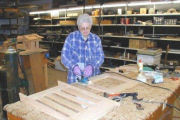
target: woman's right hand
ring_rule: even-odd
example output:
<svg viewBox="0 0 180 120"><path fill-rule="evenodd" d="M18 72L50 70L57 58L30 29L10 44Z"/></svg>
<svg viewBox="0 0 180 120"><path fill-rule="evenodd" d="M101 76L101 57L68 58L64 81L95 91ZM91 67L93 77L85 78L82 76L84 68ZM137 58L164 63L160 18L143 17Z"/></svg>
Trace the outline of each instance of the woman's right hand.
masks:
<svg viewBox="0 0 180 120"><path fill-rule="evenodd" d="M76 75L81 76L81 71L79 66L77 65L76 64L73 68L73 73Z"/></svg>

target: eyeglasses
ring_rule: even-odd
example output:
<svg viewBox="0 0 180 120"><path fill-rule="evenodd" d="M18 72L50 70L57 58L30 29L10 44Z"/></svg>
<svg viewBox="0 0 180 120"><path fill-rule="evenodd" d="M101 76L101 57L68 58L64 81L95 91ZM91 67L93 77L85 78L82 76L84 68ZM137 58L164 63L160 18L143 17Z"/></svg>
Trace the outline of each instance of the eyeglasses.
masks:
<svg viewBox="0 0 180 120"><path fill-rule="evenodd" d="M79 29L82 31L88 30L88 31L92 28L90 27L80 27Z"/></svg>

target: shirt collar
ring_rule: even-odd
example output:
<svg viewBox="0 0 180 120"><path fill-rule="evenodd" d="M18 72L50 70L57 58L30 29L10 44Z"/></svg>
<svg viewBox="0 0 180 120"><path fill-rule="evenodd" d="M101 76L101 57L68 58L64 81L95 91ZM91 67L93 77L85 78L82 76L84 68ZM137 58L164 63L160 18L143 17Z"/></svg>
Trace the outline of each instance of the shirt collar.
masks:
<svg viewBox="0 0 180 120"><path fill-rule="evenodd" d="M84 39L82 34L78 29L78 31L80 35L82 40L84 41ZM89 40L91 33L91 31L88 36L87 41Z"/></svg>

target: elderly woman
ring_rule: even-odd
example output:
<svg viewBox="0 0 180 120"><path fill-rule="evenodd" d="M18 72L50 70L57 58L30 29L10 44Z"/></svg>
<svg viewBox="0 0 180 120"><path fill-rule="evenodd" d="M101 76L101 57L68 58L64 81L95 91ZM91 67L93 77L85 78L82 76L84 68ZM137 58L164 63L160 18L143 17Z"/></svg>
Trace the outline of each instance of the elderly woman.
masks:
<svg viewBox="0 0 180 120"><path fill-rule="evenodd" d="M65 41L62 51L61 57L61 61L68 70L68 83L70 84L82 79L83 78L88 78L92 76L94 76L100 73L100 71L99 69L102 64L104 61L104 53L102 48L101 39L96 35L90 32L92 25L92 18L87 14L83 14L79 16L77 20L78 29L80 30L76 31L75 31L69 34Z"/></svg>

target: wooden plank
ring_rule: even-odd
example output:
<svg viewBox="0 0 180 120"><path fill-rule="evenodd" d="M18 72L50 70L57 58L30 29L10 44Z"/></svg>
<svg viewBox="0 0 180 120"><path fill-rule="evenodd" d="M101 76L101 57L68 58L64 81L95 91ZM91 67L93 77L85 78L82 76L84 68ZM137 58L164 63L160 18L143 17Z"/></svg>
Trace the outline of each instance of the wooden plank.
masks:
<svg viewBox="0 0 180 120"><path fill-rule="evenodd" d="M43 70L45 77L45 87L48 88L48 75L47 64L45 63L43 67L44 69L43 68L44 72Z"/></svg>
<svg viewBox="0 0 180 120"><path fill-rule="evenodd" d="M25 102L27 105L31 105L36 108L40 111L45 113L53 117L58 119L59 120L69 120L67 117L67 116L61 114L55 110L50 107L44 105L38 102L31 98L20 93L19 92L20 100L21 102Z"/></svg>
<svg viewBox="0 0 180 120"><path fill-rule="evenodd" d="M90 103L80 100L78 97L70 95L70 94L65 93L62 91L60 92L56 92L54 93L60 96L70 100L70 101L75 102L75 103L80 105L81 107L86 108L90 105L92 105Z"/></svg>
<svg viewBox="0 0 180 120"><path fill-rule="evenodd" d="M77 91L78 90L73 89L69 89L69 88L64 91L64 92L68 94L72 95L76 97L80 97L79 98L84 100L93 104L97 103L99 100L92 97L88 96L87 95Z"/></svg>
<svg viewBox="0 0 180 120"><path fill-rule="evenodd" d="M90 79L92 83L93 84L87 85L87 88L89 88L97 90L99 89L100 92L115 93L123 91L123 90L131 88L137 85L138 83L138 82L130 80L127 78L120 75L110 73L107 73L100 75L95 78Z"/></svg>
<svg viewBox="0 0 180 120"><path fill-rule="evenodd" d="M53 101L47 97L42 97L44 98L37 99L36 101L41 103L45 105L45 106L49 106L49 108L53 109L58 112L65 116L69 117L70 116L75 114L77 112L70 110L72 109L68 109L68 108L63 106L63 105Z"/></svg>
<svg viewBox="0 0 180 120"><path fill-rule="evenodd" d="M78 96L91 101L95 103L99 101L100 96L98 96L89 92L85 91L83 91L80 89L73 86L70 86L62 82L58 81L58 86L64 86L65 87L66 86L67 87L66 91L63 91L74 96Z"/></svg>
<svg viewBox="0 0 180 120"><path fill-rule="evenodd" d="M99 103L88 108L86 110L79 113L78 114L71 117L72 120L97 120L101 118L103 116L109 112L107 111L111 111L115 108L112 108L112 105L116 102L112 101L111 100L112 104L111 102L110 104L108 99L105 100L100 102ZM117 105L119 103L116 103L116 107Z"/></svg>
<svg viewBox="0 0 180 120"><path fill-rule="evenodd" d="M101 117L105 114L113 109L117 104L117 103L108 99L94 94L87 91L84 91L80 89L62 82L58 82L60 85L57 87L47 90L44 92L37 93L34 95L27 96L20 94L20 98L23 103L24 101L27 105L31 105L35 107L40 111L45 113L57 119L58 120L96 120Z"/></svg>
<svg viewBox="0 0 180 120"><path fill-rule="evenodd" d="M74 102L66 98L60 96L54 93L52 94L47 96L48 98L62 105L67 107L68 108L73 110L74 111L78 112L83 110L83 106L82 108L81 105Z"/></svg>
<svg viewBox="0 0 180 120"><path fill-rule="evenodd" d="M43 68L44 66L42 62L41 55L43 53L35 53L37 54L33 54L29 56L30 58L31 70L33 79L33 83L35 91L36 92L38 92L46 89L45 80L44 68Z"/></svg>

